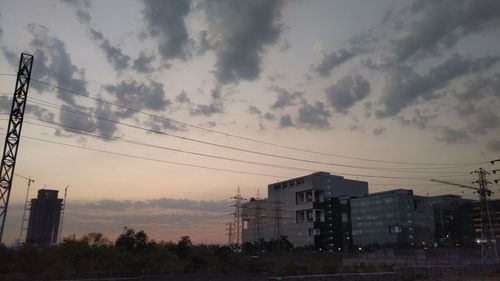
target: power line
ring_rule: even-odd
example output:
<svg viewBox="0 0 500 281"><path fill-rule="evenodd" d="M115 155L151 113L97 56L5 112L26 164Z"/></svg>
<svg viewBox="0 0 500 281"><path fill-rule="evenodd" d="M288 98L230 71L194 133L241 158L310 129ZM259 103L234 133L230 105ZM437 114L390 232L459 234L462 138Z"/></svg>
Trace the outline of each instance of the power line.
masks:
<svg viewBox="0 0 500 281"><path fill-rule="evenodd" d="M92 118L125 126L132 128L154 133L168 136L180 139L212 146L233 150L254 154L271 157L302 162L325 165L336 167L355 168L359 169L372 170L391 172L421 173L427 174L430 173L444 173L448 174L450 172L445 172L431 171L427 172L421 171L386 168L369 167L365 166L349 165L333 163L292 157L269 153L235 147L201 140L192 138L185 137L157 130L155 130L111 119L93 115L89 113L63 107L32 98L30 98L31 101L42 106L50 107ZM353 176L360 176L362 175L349 174ZM449 176L454 176L450 174Z"/></svg>
<svg viewBox="0 0 500 281"><path fill-rule="evenodd" d="M166 121L173 122L189 127L194 128L221 135L267 145L277 147L320 155L326 155L328 156L356 160L383 163L410 165L437 166L448 166L471 165L483 164L485 162L472 162L450 163L430 163L408 162L383 160L366 158L347 156L348 155L333 154L325 152L321 152L303 148L278 144L251 138L228 133L195 125L163 116L153 114L131 107L112 102L99 98L58 86L42 81L35 79L31 79L35 82L47 86L49 90L55 89L64 92L84 97L99 102L118 107L145 115L154 118Z"/></svg>

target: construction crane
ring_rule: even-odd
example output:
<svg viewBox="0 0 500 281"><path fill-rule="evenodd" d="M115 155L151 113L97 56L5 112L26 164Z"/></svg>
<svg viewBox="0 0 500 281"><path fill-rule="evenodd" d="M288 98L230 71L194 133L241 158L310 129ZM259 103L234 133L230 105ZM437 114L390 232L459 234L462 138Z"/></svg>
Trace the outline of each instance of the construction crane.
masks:
<svg viewBox="0 0 500 281"><path fill-rule="evenodd" d="M0 243L2 242L9 201L16 161L17 152L18 150L27 98L33 62L33 55L22 53L20 59L16 82L15 91L13 97L6 137L5 140L3 154L0 165Z"/></svg>
<svg viewBox="0 0 500 281"><path fill-rule="evenodd" d="M15 174L18 176L23 178L28 181L26 196L25 200L25 204L24 206L22 219L19 237L19 242L23 241L23 231L27 229L24 226L25 223L27 219L26 218L26 212L28 209L29 200L28 202L30 187L31 183L32 183L36 182L30 177L19 176L21 175Z"/></svg>
<svg viewBox="0 0 500 281"><path fill-rule="evenodd" d="M481 237L480 241L481 247L481 254L482 264L484 264L488 258L493 260L495 264L499 264L499 259L496 244L496 240L492 223L490 212L488 205L488 199L493 193L487 186L490 182L486 180L486 176L490 173L481 168L470 173L478 174L478 180L474 182L478 184L479 187L461 184L443 180L431 179L432 182L435 182L474 190L479 194L481 221Z"/></svg>
<svg viewBox="0 0 500 281"><path fill-rule="evenodd" d="M59 234L58 241L60 244L61 240L63 227L64 216L64 212L67 204L66 202L67 196L67 191L70 185L67 185L65 189L64 197L62 206L61 211L61 217L60 221Z"/></svg>

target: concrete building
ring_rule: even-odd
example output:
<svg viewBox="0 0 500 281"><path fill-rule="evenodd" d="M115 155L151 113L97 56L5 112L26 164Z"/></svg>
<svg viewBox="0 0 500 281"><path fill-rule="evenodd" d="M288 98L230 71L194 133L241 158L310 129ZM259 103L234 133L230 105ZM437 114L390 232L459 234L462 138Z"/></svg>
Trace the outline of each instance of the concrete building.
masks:
<svg viewBox="0 0 500 281"><path fill-rule="evenodd" d="M442 195L438 196L428 197L433 207L435 225L435 242L438 246L449 247L455 247L470 246L474 244L477 237L474 231L474 200L465 199L457 195Z"/></svg>
<svg viewBox="0 0 500 281"><path fill-rule="evenodd" d="M243 216L245 220L243 235L244 242L258 240L255 231L261 222L266 230L261 233L263 239L276 238L282 235L287 236L289 241L296 247L307 246L312 246L318 249L330 249L341 250L349 248L351 244L350 220L348 203L350 198L368 195L368 182L345 179L341 176L332 175L326 172L318 172L313 174L268 185L268 199L258 204L267 206L259 211L266 213L267 218L257 218L254 213L257 201L247 203L243 205Z"/></svg>
<svg viewBox="0 0 500 281"><path fill-rule="evenodd" d="M60 216L62 205L62 199L58 199L58 190L39 189L37 198L31 199L31 204L26 243L45 247L57 243L58 232L59 228Z"/></svg>
<svg viewBox="0 0 500 281"><path fill-rule="evenodd" d="M400 244L413 245L417 243L422 244L432 243L433 239L433 235L435 227L434 222L432 205L427 197L418 196L414 195L412 190L402 189L374 193L362 198L354 198L350 200L352 229L352 237L354 245L361 246L373 244L386 245Z"/></svg>
<svg viewBox="0 0 500 281"><path fill-rule="evenodd" d="M500 199L495 199L493 200L488 200L488 206L490 217L491 217L492 231L497 243L500 243ZM479 201L475 201L472 208L473 210L473 226L474 230L475 240L481 239L481 209ZM487 225L489 223L485 215L484 221ZM489 233L485 232L485 236L489 237Z"/></svg>

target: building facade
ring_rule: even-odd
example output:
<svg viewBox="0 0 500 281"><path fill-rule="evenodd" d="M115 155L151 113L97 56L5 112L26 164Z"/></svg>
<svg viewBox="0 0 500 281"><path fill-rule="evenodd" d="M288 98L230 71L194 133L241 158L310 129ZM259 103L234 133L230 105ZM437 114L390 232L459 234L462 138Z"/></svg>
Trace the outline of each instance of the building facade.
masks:
<svg viewBox="0 0 500 281"><path fill-rule="evenodd" d="M439 196L428 197L433 207L435 225L435 243L441 247L467 247L473 245L477 238L474 225L474 209L475 201L469 199L465 199L457 195L443 195Z"/></svg>
<svg viewBox="0 0 500 281"><path fill-rule="evenodd" d="M26 243L36 245L43 247L49 246L57 243L58 234L61 210L62 206L62 199L58 199L58 190L39 189L37 197L31 200L31 204L27 235L26 239Z"/></svg>
<svg viewBox="0 0 500 281"><path fill-rule="evenodd" d="M374 244L385 245L394 245L399 244L408 245L425 244L433 242L434 229L435 229L432 205L428 198L414 195L412 190L400 189L389 191L374 193L364 197L350 199L352 230L352 237L354 245L358 246L362 246Z"/></svg>
<svg viewBox="0 0 500 281"><path fill-rule="evenodd" d="M254 212L257 202L250 202L243 205L243 216L246 222L243 232L244 242L251 242L256 240L255 230L259 224L265 222L263 227L270 230L262 232L262 238L267 240L269 238L275 239L282 235L287 236L288 240L296 247L309 246L324 250L330 249L341 250L350 248L352 244L349 209L349 198L366 196L368 192L368 182L344 179L340 176L332 175L326 172L318 172L313 174L268 185L268 198L265 203L269 212L265 215L270 219L256 218Z"/></svg>

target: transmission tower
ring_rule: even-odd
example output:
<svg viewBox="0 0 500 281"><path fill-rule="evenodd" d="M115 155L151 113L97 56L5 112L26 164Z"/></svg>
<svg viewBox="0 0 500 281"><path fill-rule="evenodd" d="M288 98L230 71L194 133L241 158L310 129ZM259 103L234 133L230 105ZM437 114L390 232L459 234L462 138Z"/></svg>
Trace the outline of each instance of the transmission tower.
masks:
<svg viewBox="0 0 500 281"><path fill-rule="evenodd" d="M475 190L479 197L480 210L481 230L481 236L480 240L481 248L481 256L482 264L484 264L488 261L493 261L493 263L498 264L499 260L496 244L496 239L492 222L490 211L488 204L488 198L494 193L487 187L490 182L486 179L489 172L482 168L480 168L470 173L477 175L478 179L472 183L478 183L478 187L471 186L440 180L433 179L430 181L452 185Z"/></svg>
<svg viewBox="0 0 500 281"><path fill-rule="evenodd" d="M24 206L22 219L21 226L20 230L19 241L23 241L23 231L28 229L24 227L25 222L27 221L26 216L26 212L29 211L29 206L30 202L28 201L30 188L31 183L34 183L35 181L29 177L28 178L24 177L22 177L28 181L26 196L25 200L25 204Z"/></svg>
<svg viewBox="0 0 500 281"><path fill-rule="evenodd" d="M275 233L275 238L278 242L279 240L282 232L281 229L282 220L283 218L281 214L282 210L281 206L283 203L279 201L276 201L271 203L276 204L276 206L274 210L275 212L275 217L274 215L275 223L275 229L274 227Z"/></svg>
<svg viewBox="0 0 500 281"><path fill-rule="evenodd" d="M228 244L230 247L233 243L234 234L233 231L233 222L230 222L226 223L227 228L226 229L226 236L228 236Z"/></svg>
<svg viewBox="0 0 500 281"><path fill-rule="evenodd" d="M15 88L9 120L2 159L0 166L0 244L2 240L7 212L16 161L17 152L19 147L19 143L23 121L32 68L33 62L33 56L28 54L22 53L20 59Z"/></svg>
<svg viewBox="0 0 500 281"><path fill-rule="evenodd" d="M238 185L236 196L230 198L234 200L235 213L234 211L234 225L235 239L234 243L238 245L240 245L241 241L242 227L242 202L246 199L241 196L240 192L240 188Z"/></svg>

